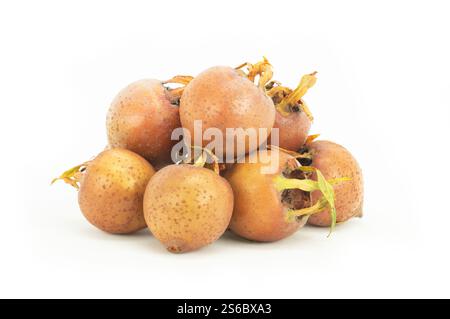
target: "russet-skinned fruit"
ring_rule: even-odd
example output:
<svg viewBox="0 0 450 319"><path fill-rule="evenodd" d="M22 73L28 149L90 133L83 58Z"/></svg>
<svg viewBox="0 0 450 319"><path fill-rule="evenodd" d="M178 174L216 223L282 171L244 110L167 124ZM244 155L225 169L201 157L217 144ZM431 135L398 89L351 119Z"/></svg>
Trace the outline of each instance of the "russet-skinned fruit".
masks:
<svg viewBox="0 0 450 319"><path fill-rule="evenodd" d="M312 159L311 166L320 170L326 179L333 179L345 176L349 180L338 185L334 186L336 214L336 220L338 223L346 221L353 217L358 217L362 216L363 210L363 177L361 169L356 160L349 151L342 146L331 141L317 140L308 144L303 148L302 153L309 153ZM313 225L322 226L330 226L331 222L328 208L323 211L313 215L309 218L308 223ZM320 192L314 191L312 194L312 199L315 204L321 196ZM314 173L313 179L317 178Z"/></svg>
<svg viewBox="0 0 450 319"><path fill-rule="evenodd" d="M250 145L246 135L244 153L235 150L234 155L238 157L254 150L261 144L265 142L273 126L275 118L275 110L272 100L265 93L264 87L258 86L252 82L254 75L249 76L237 69L224 66L216 66L206 70L193 79L185 88L180 101L180 117L182 126L190 132L192 140L194 136L194 120L201 120L203 132L209 128L218 128L223 134L222 149L215 149L215 154L221 158L227 156L226 147L227 143L236 142L235 136L226 134L226 128L255 129L257 134L259 129L266 129L267 135L258 139L257 145ZM212 141L203 138L201 146L205 146Z"/></svg>
<svg viewBox="0 0 450 319"><path fill-rule="evenodd" d="M191 78L187 76L179 76L165 82L153 79L145 79L132 83L120 91L113 101L109 109L106 122L108 139L110 146L115 147L126 148L142 156L156 166L162 166L171 162L171 150L173 146L177 141L171 141L171 135L173 130L181 126L179 115L179 98L182 91L179 89L169 89L164 86L167 83L176 83L185 84L189 82Z"/></svg>
<svg viewBox="0 0 450 319"><path fill-rule="evenodd" d="M96 227L108 233L119 234L131 233L146 227L143 212L143 197L146 186L155 171L151 165L145 159L129 150L115 148L104 151L92 160L67 171L58 178L79 189L78 200L81 211L88 221Z"/></svg>
<svg viewBox="0 0 450 319"><path fill-rule="evenodd" d="M206 168L187 164L170 165L163 168L153 176L146 189L144 199L144 215L148 226L153 234L171 253L182 253L198 249L215 241L223 234L229 224L233 207L233 196L231 188L227 181L215 172Z"/></svg>
<svg viewBox="0 0 450 319"><path fill-rule="evenodd" d="M278 82L270 82L267 88L267 95L271 97L277 110L275 119L274 128L279 128L279 142L278 146L284 149L295 151L302 147L305 143L312 124L313 118L306 103L303 98L309 88L310 88L316 83L316 72L303 76L298 86L293 90L287 87L279 85L274 85Z"/></svg>
<svg viewBox="0 0 450 319"><path fill-rule="evenodd" d="M308 193L298 189L280 191L275 185L274 178L286 174L300 166L295 158L283 152L270 150L262 154L254 153L247 155L245 163L236 163L224 174L232 187L235 200L233 215L230 224L230 229L238 235L250 240L265 242L276 241L287 237L295 232L306 223L307 217L288 219L288 213L289 209L301 209L310 205ZM269 164L271 156L278 156L278 166L275 172L268 174L263 174L261 169ZM301 175L300 171L296 172Z"/></svg>
<svg viewBox="0 0 450 319"><path fill-rule="evenodd" d="M274 127L279 129L279 147L290 150L296 150L300 148L305 142L312 124L311 120L307 116L304 111L295 111L284 117L277 111Z"/></svg>

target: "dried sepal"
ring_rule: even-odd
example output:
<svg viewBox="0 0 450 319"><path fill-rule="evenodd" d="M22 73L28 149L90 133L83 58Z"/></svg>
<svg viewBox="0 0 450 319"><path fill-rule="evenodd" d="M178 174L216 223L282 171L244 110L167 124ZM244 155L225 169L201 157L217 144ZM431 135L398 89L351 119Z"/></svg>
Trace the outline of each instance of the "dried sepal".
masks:
<svg viewBox="0 0 450 319"><path fill-rule="evenodd" d="M313 135L309 135L307 138L305 143L306 145L311 143L321 135L319 134L311 134Z"/></svg>
<svg viewBox="0 0 450 319"><path fill-rule="evenodd" d="M250 81L254 82L256 77L259 76L258 84L257 84L259 88L266 92L266 85L271 81L273 74L273 68L272 66L266 57L263 57L263 60L256 63L257 64L248 63L250 62L243 63L234 69L241 75L247 77ZM241 69L247 67L247 73Z"/></svg>
<svg viewBox="0 0 450 319"><path fill-rule="evenodd" d="M185 163L192 162L194 166L199 167L204 167L209 166L212 170L218 174L220 173L220 169L219 160L215 154L210 150L206 148L203 148L199 146L191 146L191 148L194 152L193 151L193 155L191 151L187 159L184 161ZM210 159L210 161L207 160Z"/></svg>
<svg viewBox="0 0 450 319"><path fill-rule="evenodd" d="M176 84L187 85L191 80L192 82L193 78L192 76L182 75L177 75L173 77L172 78L162 82L164 83L163 84Z"/></svg>
<svg viewBox="0 0 450 319"><path fill-rule="evenodd" d="M297 152L285 149L275 145L268 145L267 148L273 150L280 151L289 155L297 159L299 158L304 159L312 159L312 155L308 153L306 153L302 154Z"/></svg>
<svg viewBox="0 0 450 319"><path fill-rule="evenodd" d="M313 205L309 207L301 209L288 211L288 218L292 218L292 216L299 216L310 215L322 212L324 209L328 208L329 210L332 222L330 228L330 235L336 224L336 219L335 196L333 186L351 179L347 177L344 177L327 180L319 170L311 166L300 166L296 168L306 173L311 173L315 172L317 176L317 181L306 179L287 178L280 176L276 176L274 179L274 184L276 189L281 192L287 189L299 189L308 192L319 191L322 193L322 197Z"/></svg>
<svg viewBox="0 0 450 319"><path fill-rule="evenodd" d="M285 86L284 86L278 85L280 86L275 86L271 88L267 91L267 95L272 98L283 98L291 93L292 91L291 89ZM267 86L266 87L267 89Z"/></svg>
<svg viewBox="0 0 450 319"><path fill-rule="evenodd" d="M319 189L321 192L323 196L328 203L331 219L332 222L330 228L330 235L333 230L336 224L336 217L335 198L335 194L333 188L333 186L328 182L327 181L323 175L319 170L316 170L316 172L318 183Z"/></svg>
<svg viewBox="0 0 450 319"><path fill-rule="evenodd" d="M172 104L174 104L178 105L182 94L186 85L190 83L193 79L193 77L192 76L182 75L177 75L167 80L162 82L163 85L172 84L180 84L181 86L182 87L170 88L169 89L166 85L166 93L168 97Z"/></svg>
<svg viewBox="0 0 450 319"><path fill-rule="evenodd" d="M78 190L82 173L84 172L87 167L89 163L90 162L86 162L84 163L76 166L69 169L62 173L59 177L55 178L51 181L51 184L55 183L56 181L61 180L70 185Z"/></svg>
<svg viewBox="0 0 450 319"><path fill-rule="evenodd" d="M293 220L296 218L306 216L310 216L317 213L322 211L327 208L328 203L327 202L324 198L321 198L313 205L312 206L296 210L292 209L288 210L286 218L289 220Z"/></svg>
<svg viewBox="0 0 450 319"><path fill-rule="evenodd" d="M307 192L311 192L319 189L318 184L315 180L304 179L286 178L279 175L274 178L274 184L276 189L281 192L282 191L288 189L299 189Z"/></svg>
<svg viewBox="0 0 450 319"><path fill-rule="evenodd" d="M314 73L304 75L301 80L297 87L293 90L284 98L276 105L276 107L279 113L284 116L288 116L293 105L297 105L308 117L312 122L313 117L308 107L302 98L311 87L315 84L317 79L316 76L317 72L312 72Z"/></svg>

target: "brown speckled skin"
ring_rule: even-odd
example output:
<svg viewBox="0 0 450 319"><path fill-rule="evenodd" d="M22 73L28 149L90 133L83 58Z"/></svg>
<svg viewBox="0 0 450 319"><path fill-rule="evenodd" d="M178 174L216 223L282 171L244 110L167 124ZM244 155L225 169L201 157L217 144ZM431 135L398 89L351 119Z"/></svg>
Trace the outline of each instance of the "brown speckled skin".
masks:
<svg viewBox="0 0 450 319"><path fill-rule="evenodd" d="M289 150L294 151L298 151L305 143L311 126L311 122L305 113L300 111L301 112L292 112L287 117L283 116L277 111L275 121L274 128L279 128L279 147Z"/></svg>
<svg viewBox="0 0 450 319"><path fill-rule="evenodd" d="M171 252L177 253L186 252L198 249L211 243L218 239L226 230L230 220L233 208L233 196L231 188L227 181L214 172L208 169L185 164L179 165L170 165L163 168L154 175L147 187L144 198L144 214L148 227L156 238Z"/></svg>
<svg viewBox="0 0 450 319"><path fill-rule="evenodd" d="M173 146L176 142L171 140L171 134L174 129L180 127L179 110L177 106L171 104L166 95L165 89L160 81L152 79L145 79L133 83L122 90L113 101L110 107L107 117L107 130L109 143L114 147L125 148L137 153L145 158L154 165L159 165L170 162L170 153Z"/></svg>
<svg viewBox="0 0 450 319"><path fill-rule="evenodd" d="M236 163L225 175L233 190L235 202L230 228L233 232L240 236L250 240L265 242L277 241L291 235L304 225L304 221L299 222L297 221L288 222L286 219L287 208L282 205L281 200L281 193L276 190L273 183L274 177L280 174L286 165L287 160L294 160L291 156L281 152L268 151L267 155L279 153L279 164L278 171L273 174L261 174L260 169L263 165L260 160L256 163L249 163L247 158L246 163ZM254 153L249 156L255 156ZM263 159L261 156L257 159Z"/></svg>
<svg viewBox="0 0 450 319"><path fill-rule="evenodd" d="M320 170L326 179L330 179L342 177L348 177L352 180L340 183L334 186L335 196L335 202L337 213L337 222L343 222L353 217L362 215L363 195L363 179L362 172L357 162L350 152L340 145L329 141L313 141L308 147L313 156L312 166ZM313 215L309 219L307 223L318 226L330 226L331 220L328 209L323 212ZM321 192L315 191L312 195L314 204L321 196ZM312 179L317 179L314 175Z"/></svg>
<svg viewBox="0 0 450 319"><path fill-rule="evenodd" d="M272 100L265 95L260 89L247 79L239 75L234 69L229 67L217 66L206 70L193 79L186 87L181 98L180 105L180 117L182 125L191 132L192 141L194 138L194 120L202 120L202 124L203 130L212 127L220 129L225 137L226 128L267 128L267 135L269 135L274 123L275 117L275 109ZM246 145L246 153L251 152L254 148L250 149L247 138ZM203 147L211 141L203 140ZM221 156L221 151L218 150L216 155ZM225 148L226 142L224 138L223 147ZM259 141L260 144L266 141ZM239 156L244 154L234 154ZM232 136L229 141L233 140Z"/></svg>
<svg viewBox="0 0 450 319"><path fill-rule="evenodd" d="M143 215L143 197L146 186L151 177L155 172L152 166L142 157L128 150L116 148L104 151L97 156L94 160L90 162L81 180L78 198L81 210L88 221L98 228L106 232L118 234L131 233L146 227L145 221Z"/></svg>

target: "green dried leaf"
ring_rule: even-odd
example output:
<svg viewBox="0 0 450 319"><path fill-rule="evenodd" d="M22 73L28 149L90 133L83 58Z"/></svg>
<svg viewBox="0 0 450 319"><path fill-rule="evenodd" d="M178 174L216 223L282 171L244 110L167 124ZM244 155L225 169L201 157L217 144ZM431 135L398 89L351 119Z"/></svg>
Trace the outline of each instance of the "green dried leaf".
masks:
<svg viewBox="0 0 450 319"><path fill-rule="evenodd" d="M323 197L327 200L329 207L330 212L332 221L330 229L330 235L334 228L336 224L336 218L335 197L333 187L325 178L322 173L318 170L316 170L316 173L318 181L318 186L323 195Z"/></svg>
<svg viewBox="0 0 450 319"><path fill-rule="evenodd" d="M294 210L289 210L287 216L287 220L290 221L294 218L297 217L308 215L312 215L320 212L327 208L328 204L328 203L325 198L322 197L322 198L317 201L314 205L302 209Z"/></svg>
<svg viewBox="0 0 450 319"><path fill-rule="evenodd" d="M80 170L83 165L83 164L76 166L69 169L62 173L58 178L54 178L51 183L52 184L56 182L57 180L62 179L70 178L74 176Z"/></svg>
<svg viewBox="0 0 450 319"><path fill-rule="evenodd" d="M288 221L295 217L306 215L310 215L321 212L328 207L332 221L330 228L330 232L328 236L330 236L336 225L336 216L337 214L335 206L335 195L333 186L342 182L351 180L351 178L345 177L331 179L327 181L321 172L317 169L311 166L303 166L296 168L302 171L310 173L315 172L317 176L317 181L306 179L302 180L298 179L290 179L280 176L274 177L274 183L277 190L282 191L286 189L300 189L307 192L318 190L324 195L312 206L298 210L289 210L286 218Z"/></svg>
<svg viewBox="0 0 450 319"><path fill-rule="evenodd" d="M282 191L286 189L299 189L307 192L311 192L315 190L319 190L319 187L317 182L312 180L306 179L301 180L299 179L290 179L280 176L276 176L274 179L274 183L276 188L278 191Z"/></svg>
<svg viewBox="0 0 450 319"><path fill-rule="evenodd" d="M55 183L56 181L61 180L77 189L79 189L79 182L80 174L86 169L87 165L90 162L86 162L84 163L76 166L69 169L62 173L59 177L55 178L51 181L51 184Z"/></svg>
<svg viewBox="0 0 450 319"><path fill-rule="evenodd" d="M297 169L304 172L311 173L316 171L316 168L315 168L311 166L299 166Z"/></svg>

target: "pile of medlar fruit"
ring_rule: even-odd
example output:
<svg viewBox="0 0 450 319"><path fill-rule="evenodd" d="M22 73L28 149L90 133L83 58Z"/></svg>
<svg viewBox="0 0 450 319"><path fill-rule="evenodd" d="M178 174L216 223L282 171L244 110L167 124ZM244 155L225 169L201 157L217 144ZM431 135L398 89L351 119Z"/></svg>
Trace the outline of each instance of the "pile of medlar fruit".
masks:
<svg viewBox="0 0 450 319"><path fill-rule="evenodd" d="M273 66L265 59L255 64L245 63L237 67L215 66L207 69L196 76L174 76L168 80L146 79L131 83L117 94L108 110L106 123L108 146L94 158L65 172L53 181L62 180L78 189L78 200L81 211L87 220L100 230L114 234L128 234L146 228L171 252L178 253L196 250L213 242L228 230L248 240L263 242L277 241L291 235L307 224L330 227L330 233L337 223L342 223L353 217L361 217L363 210L363 181L361 169L352 154L342 146L333 142L317 139L318 135L308 135L314 118L303 97L316 81L316 72L304 75L296 88L292 89L273 79ZM265 132L252 143L250 135L244 135L244 147L236 147L238 135L229 133L229 128ZM222 133L213 148L209 147L212 139L207 132L211 127ZM174 138L174 131L179 128L189 136L200 134L200 139ZM174 151L174 147L180 142L188 152ZM201 123L200 132L196 132L196 121Z"/></svg>

